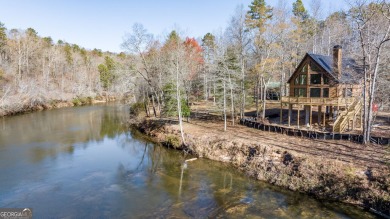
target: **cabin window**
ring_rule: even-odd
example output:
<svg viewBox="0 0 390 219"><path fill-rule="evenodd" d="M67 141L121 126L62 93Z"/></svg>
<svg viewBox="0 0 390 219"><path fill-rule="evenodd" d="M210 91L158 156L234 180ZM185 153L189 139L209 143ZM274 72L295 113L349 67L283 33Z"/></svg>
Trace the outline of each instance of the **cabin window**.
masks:
<svg viewBox="0 0 390 219"><path fill-rule="evenodd" d="M328 98L329 96L329 88L323 88L323 96L324 98Z"/></svg>
<svg viewBox="0 0 390 219"><path fill-rule="evenodd" d="M295 88L294 91L294 96L297 97L304 97L308 96L306 94L306 88Z"/></svg>
<svg viewBox="0 0 390 219"><path fill-rule="evenodd" d="M311 84L321 84L321 74L311 74L310 80Z"/></svg>
<svg viewBox="0 0 390 219"><path fill-rule="evenodd" d="M301 70L302 73L306 73L307 72L307 68L308 68L306 64L304 67L303 65L303 68Z"/></svg>
<svg viewBox="0 0 390 219"><path fill-rule="evenodd" d="M299 74L295 79L295 85L306 85L307 75L303 74Z"/></svg>
<svg viewBox="0 0 390 219"><path fill-rule="evenodd" d="M323 76L323 83L325 84L329 84L329 78L325 76Z"/></svg>
<svg viewBox="0 0 390 219"><path fill-rule="evenodd" d="M311 62L310 67L312 71L316 72L320 72L321 70L320 69L315 63Z"/></svg>
<svg viewBox="0 0 390 219"><path fill-rule="evenodd" d="M321 97L321 89L319 88L311 88L310 91L310 97Z"/></svg>
<svg viewBox="0 0 390 219"><path fill-rule="evenodd" d="M352 88L345 88L344 91L344 97L352 97Z"/></svg>

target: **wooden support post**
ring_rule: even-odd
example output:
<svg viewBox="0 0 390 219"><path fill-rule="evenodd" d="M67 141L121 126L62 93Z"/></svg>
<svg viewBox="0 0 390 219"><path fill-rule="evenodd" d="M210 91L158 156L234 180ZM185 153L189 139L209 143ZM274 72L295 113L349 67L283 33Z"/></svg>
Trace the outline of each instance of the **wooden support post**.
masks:
<svg viewBox="0 0 390 219"><path fill-rule="evenodd" d="M309 110L310 114L309 112L310 116L309 126L313 125L312 124L312 106L310 106L312 105L308 106L309 108Z"/></svg>
<svg viewBox="0 0 390 219"><path fill-rule="evenodd" d="M305 116L305 125L308 126L310 121L310 117L309 119L310 116L309 113L309 106L307 105L304 106Z"/></svg>
<svg viewBox="0 0 390 219"><path fill-rule="evenodd" d="M283 122L283 104L281 100L280 111L280 123L282 126Z"/></svg>
<svg viewBox="0 0 390 219"><path fill-rule="evenodd" d="M325 112L323 114L323 125L325 128L326 122L326 112L328 110L325 110ZM325 109L327 108L326 106Z"/></svg>
<svg viewBox="0 0 390 219"><path fill-rule="evenodd" d="M333 121L333 106L330 106L329 115L329 119Z"/></svg>
<svg viewBox="0 0 390 219"><path fill-rule="evenodd" d="M298 105L297 108L297 126L299 129L300 112L300 105Z"/></svg>
<svg viewBox="0 0 390 219"><path fill-rule="evenodd" d="M318 116L317 120L319 120L317 122L319 126L321 123L322 108L322 106L318 106L318 114L317 112Z"/></svg>
<svg viewBox="0 0 390 219"><path fill-rule="evenodd" d="M289 104L288 115L288 126L290 126L291 120L292 106L292 104Z"/></svg>

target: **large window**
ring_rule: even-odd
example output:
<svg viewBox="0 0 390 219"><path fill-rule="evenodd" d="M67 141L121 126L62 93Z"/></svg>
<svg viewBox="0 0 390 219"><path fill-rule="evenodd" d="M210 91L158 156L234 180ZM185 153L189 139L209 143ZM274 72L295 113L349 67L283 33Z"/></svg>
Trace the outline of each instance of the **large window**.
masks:
<svg viewBox="0 0 390 219"><path fill-rule="evenodd" d="M306 92L306 88L295 88L294 91L294 96L297 97L305 97L307 96Z"/></svg>
<svg viewBox="0 0 390 219"><path fill-rule="evenodd" d="M306 73L308 68L308 66L306 65L302 67L301 71L302 73Z"/></svg>
<svg viewBox="0 0 390 219"><path fill-rule="evenodd" d="M321 97L321 89L319 88L311 88L310 91L310 97Z"/></svg>
<svg viewBox="0 0 390 219"><path fill-rule="evenodd" d="M329 84L329 78L324 75L323 78L323 83L325 84Z"/></svg>
<svg viewBox="0 0 390 219"><path fill-rule="evenodd" d="M311 61L310 66L311 70L315 72L320 72L321 71L319 67L315 64L312 62Z"/></svg>
<svg viewBox="0 0 390 219"><path fill-rule="evenodd" d="M329 88L323 88L323 96L324 98L328 98L329 96Z"/></svg>
<svg viewBox="0 0 390 219"><path fill-rule="evenodd" d="M321 84L321 74L311 74L310 76L310 80L311 84Z"/></svg>
<svg viewBox="0 0 390 219"><path fill-rule="evenodd" d="M307 77L307 75L305 74L299 74L295 79L295 85L306 85Z"/></svg>

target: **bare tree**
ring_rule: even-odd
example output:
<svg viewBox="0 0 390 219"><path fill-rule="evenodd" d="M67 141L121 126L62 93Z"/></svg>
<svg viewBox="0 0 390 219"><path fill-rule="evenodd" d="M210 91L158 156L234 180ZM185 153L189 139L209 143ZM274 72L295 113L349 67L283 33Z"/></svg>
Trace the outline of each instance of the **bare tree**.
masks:
<svg viewBox="0 0 390 219"><path fill-rule="evenodd" d="M251 39L245 22L246 18L246 12L243 7L243 5L239 5L236 9L234 16L231 19L228 27L226 31L228 37L231 43L235 48L239 56L241 75L241 80L240 84L241 88L240 105L240 115L242 119L244 116L246 104L246 86L245 88L246 80L246 58L248 49Z"/></svg>
<svg viewBox="0 0 390 219"><path fill-rule="evenodd" d="M359 37L359 42L361 49L361 56L364 75L363 93L364 113L363 131L364 143L370 143L371 132L373 123L373 104L376 97L376 90L378 75L382 72L379 72L382 59L382 51L385 46L390 40L390 5L388 1L384 0L373 2L371 3L365 0L355 0L352 5L351 14L357 32Z"/></svg>

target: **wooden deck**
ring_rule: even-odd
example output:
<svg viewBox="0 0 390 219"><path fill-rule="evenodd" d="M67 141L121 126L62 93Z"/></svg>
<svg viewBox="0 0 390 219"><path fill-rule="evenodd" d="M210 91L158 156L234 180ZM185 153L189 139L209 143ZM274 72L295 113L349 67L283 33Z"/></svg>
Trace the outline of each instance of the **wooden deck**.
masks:
<svg viewBox="0 0 390 219"><path fill-rule="evenodd" d="M306 105L321 105L336 106L349 105L353 103L355 99L355 98L352 97L348 98L317 98L299 97L282 97L281 99L281 103L293 104Z"/></svg>

